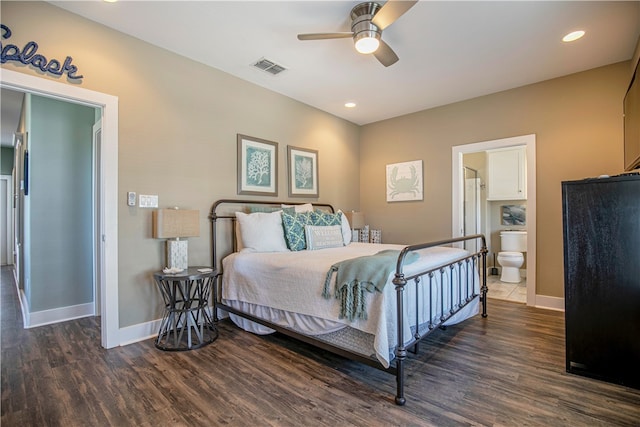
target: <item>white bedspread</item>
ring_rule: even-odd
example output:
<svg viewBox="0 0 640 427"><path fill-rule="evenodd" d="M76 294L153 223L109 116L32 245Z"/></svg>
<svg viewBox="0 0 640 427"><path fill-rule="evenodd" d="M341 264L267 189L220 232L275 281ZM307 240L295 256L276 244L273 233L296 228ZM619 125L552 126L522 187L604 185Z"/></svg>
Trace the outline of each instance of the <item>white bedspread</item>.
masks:
<svg viewBox="0 0 640 427"><path fill-rule="evenodd" d="M399 245L353 243L344 247L310 251L267 253L237 252L223 259L222 301L228 305L251 304L324 319L334 331L336 323L346 325L374 335L375 355L385 367L389 366L389 349L397 345L396 310L396 291L391 281L395 273L391 273L383 293L367 293L368 320L359 319L350 322L345 319L339 319L340 305L338 300L322 298L322 292L325 279L331 265L345 259L374 254L385 249L401 250L404 246ZM447 264L466 255L467 251L446 247L437 247L420 250L421 259L404 267L406 275ZM479 306L477 298L449 320L447 324L457 323L478 313ZM416 313L412 305L405 304L405 324L403 328L405 340L411 338L410 325L415 322ZM424 309L418 315L423 323L428 316L429 296L425 291L421 297ZM406 288L405 299L414 299L414 285L410 281ZM474 294L479 292L479 282L476 274ZM440 285L434 285L434 296L440 294ZM434 277L439 284L439 273ZM450 281L448 273L444 282ZM304 333L313 333L306 329Z"/></svg>

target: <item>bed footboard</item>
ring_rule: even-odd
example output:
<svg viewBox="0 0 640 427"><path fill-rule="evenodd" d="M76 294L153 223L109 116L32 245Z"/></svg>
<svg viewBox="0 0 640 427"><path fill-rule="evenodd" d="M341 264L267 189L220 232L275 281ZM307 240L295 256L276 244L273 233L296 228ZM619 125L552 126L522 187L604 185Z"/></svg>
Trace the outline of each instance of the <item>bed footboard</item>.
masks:
<svg viewBox="0 0 640 427"><path fill-rule="evenodd" d="M395 275L393 281L396 291L397 317L397 345L395 351L397 391L395 399L395 403L403 406L406 402L404 395L404 366L409 348L417 346L419 342L435 329L442 326L454 315L464 308L477 296L475 292L476 286L475 280L480 279L480 293L481 313L482 317L487 317L487 306L486 297L488 289L486 283L486 260L487 250L485 237L481 234L467 236L428 243L408 246L403 249L398 257ZM450 245L463 242L478 242L482 242L479 250L449 264L430 270L414 274L410 276L405 276L404 269L405 259L409 253L430 247ZM427 292L429 296L428 313L428 322L422 323L417 315L415 323L412 327L413 336L405 341L404 332L404 306L406 286L410 281L414 281L416 296L413 300L416 306L405 309L414 309L417 313L420 309L420 298L416 297L419 292ZM442 288L447 281L452 289L434 295L433 288L433 281L436 276L440 276L439 284ZM432 311L434 304L439 315L435 315ZM449 280L444 280L448 274ZM459 288L453 290L454 285Z"/></svg>

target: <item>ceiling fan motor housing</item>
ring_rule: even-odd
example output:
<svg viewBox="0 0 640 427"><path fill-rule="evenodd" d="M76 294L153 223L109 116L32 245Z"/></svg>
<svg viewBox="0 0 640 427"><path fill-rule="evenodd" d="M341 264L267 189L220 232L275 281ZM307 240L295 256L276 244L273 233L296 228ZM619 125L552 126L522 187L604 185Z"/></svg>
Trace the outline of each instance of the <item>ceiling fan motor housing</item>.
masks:
<svg viewBox="0 0 640 427"><path fill-rule="evenodd" d="M368 37L375 38L379 40L381 36L381 30L371 22L375 14L379 11L381 7L378 3L372 2L366 2L356 5L351 11L352 24L351 28L353 33L353 37L355 42L362 38Z"/></svg>

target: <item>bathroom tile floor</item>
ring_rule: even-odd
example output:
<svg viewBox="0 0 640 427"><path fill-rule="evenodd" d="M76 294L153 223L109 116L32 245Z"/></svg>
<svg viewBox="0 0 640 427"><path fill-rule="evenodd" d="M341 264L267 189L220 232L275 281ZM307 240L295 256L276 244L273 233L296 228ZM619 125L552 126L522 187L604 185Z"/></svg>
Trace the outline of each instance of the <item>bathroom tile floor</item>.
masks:
<svg viewBox="0 0 640 427"><path fill-rule="evenodd" d="M496 275L487 275L488 298L524 303L526 302L526 296L527 292L526 285L526 278L523 278L522 282L517 284L502 282L500 280L500 276Z"/></svg>

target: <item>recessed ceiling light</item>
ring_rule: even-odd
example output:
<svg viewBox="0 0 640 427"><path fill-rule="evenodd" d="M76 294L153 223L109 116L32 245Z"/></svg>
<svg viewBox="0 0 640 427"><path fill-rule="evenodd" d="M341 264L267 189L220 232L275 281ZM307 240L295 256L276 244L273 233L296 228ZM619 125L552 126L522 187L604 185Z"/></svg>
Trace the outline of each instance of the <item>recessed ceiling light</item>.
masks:
<svg viewBox="0 0 640 427"><path fill-rule="evenodd" d="M356 103L354 102L347 102L343 105L347 108L352 108L356 107Z"/></svg>
<svg viewBox="0 0 640 427"><path fill-rule="evenodd" d="M117 2L119 0L103 0L104 2L108 2L113 3Z"/></svg>
<svg viewBox="0 0 640 427"><path fill-rule="evenodd" d="M581 30L577 30L579 31L574 31L568 34L563 37L563 42L571 42L579 39L585 35L585 31Z"/></svg>

